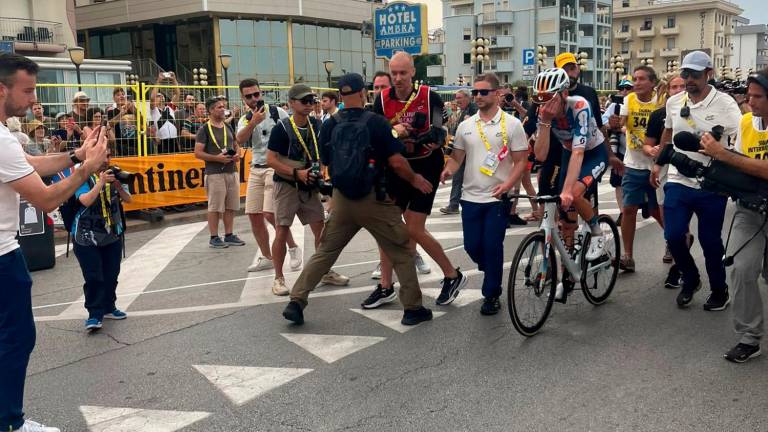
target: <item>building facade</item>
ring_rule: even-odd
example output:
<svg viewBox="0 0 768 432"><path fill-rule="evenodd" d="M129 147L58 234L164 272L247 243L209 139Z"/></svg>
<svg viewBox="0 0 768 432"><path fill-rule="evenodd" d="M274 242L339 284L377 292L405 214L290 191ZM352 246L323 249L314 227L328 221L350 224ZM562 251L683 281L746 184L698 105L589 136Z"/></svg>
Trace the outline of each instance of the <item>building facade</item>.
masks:
<svg viewBox="0 0 768 432"><path fill-rule="evenodd" d="M732 68L740 67L742 71L742 79L749 69L755 70L761 70L768 67L768 25L762 24L757 25L737 25L733 37L733 59Z"/></svg>
<svg viewBox="0 0 768 432"><path fill-rule="evenodd" d="M3 51L11 51L28 56L47 57L68 57L67 48L75 45L74 0L23 0L19 1L3 1L0 22L0 46Z"/></svg>
<svg viewBox="0 0 768 432"><path fill-rule="evenodd" d="M332 76L337 77L346 72L357 72L369 77L383 64L374 62L372 38L361 32L363 22L371 20L375 7L382 7L382 0L286 0L278 2L267 0L167 0L160 2L153 0L78 0L75 10L78 24L78 40L89 58L106 58L132 60L136 71L144 80L154 80L158 70L174 71L182 83L192 84L194 68L204 67L210 71L208 82L222 84L224 76L219 56L226 53L232 56L227 72L229 84L235 84L243 78L256 76L262 82L286 85L297 81L317 86L328 85L324 61L333 60Z"/></svg>
<svg viewBox="0 0 768 432"><path fill-rule="evenodd" d="M446 84L456 83L461 80L468 82L478 70L496 72L505 83L523 80L531 81L538 69L536 64L530 64L530 56L524 58L524 54L540 45L546 47L548 55L545 66L551 67L555 55L562 52L587 52L587 67L583 74L583 82L598 88L608 85L610 69L611 0L443 0L443 27L441 36L430 45L430 53L443 55L443 66L430 69L431 76L443 76ZM489 61L480 65L471 62L471 41L479 37L490 40Z"/></svg>
<svg viewBox="0 0 768 432"><path fill-rule="evenodd" d="M711 55L716 72L723 66L732 66L734 51L733 39L736 25L735 20L743 11L738 5L722 0L614 0L613 10L614 28L613 50L624 58L625 69L629 71L640 64L643 59L653 59L653 66L660 72L664 72L673 61L680 61L687 52L694 50L702 50Z"/></svg>

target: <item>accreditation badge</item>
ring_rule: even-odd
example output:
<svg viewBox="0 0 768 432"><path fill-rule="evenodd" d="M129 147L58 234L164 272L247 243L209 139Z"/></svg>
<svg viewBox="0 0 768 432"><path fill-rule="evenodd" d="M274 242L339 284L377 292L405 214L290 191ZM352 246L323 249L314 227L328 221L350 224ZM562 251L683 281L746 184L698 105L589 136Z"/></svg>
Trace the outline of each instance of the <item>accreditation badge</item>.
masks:
<svg viewBox="0 0 768 432"><path fill-rule="evenodd" d="M481 167L480 168L480 172L488 176L494 176L500 162L498 157L495 153L491 152L487 152L487 154Z"/></svg>

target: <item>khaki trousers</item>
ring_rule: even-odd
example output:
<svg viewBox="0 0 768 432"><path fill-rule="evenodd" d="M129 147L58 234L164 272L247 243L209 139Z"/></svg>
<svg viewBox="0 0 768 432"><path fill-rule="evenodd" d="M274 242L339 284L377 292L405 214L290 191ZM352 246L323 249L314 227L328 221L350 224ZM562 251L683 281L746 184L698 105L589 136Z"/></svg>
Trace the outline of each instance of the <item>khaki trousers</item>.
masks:
<svg viewBox="0 0 768 432"><path fill-rule="evenodd" d="M338 190L334 190L333 197L334 209L330 218L326 223L320 241L319 248L306 264L291 291L290 298L306 307L309 294L331 268L344 248L361 228L366 228L393 263L394 270L400 280L399 297L404 309L418 309L422 304L422 295L413 261L413 253L409 247L409 237L399 209L394 203L377 201L373 192L362 200L348 200Z"/></svg>

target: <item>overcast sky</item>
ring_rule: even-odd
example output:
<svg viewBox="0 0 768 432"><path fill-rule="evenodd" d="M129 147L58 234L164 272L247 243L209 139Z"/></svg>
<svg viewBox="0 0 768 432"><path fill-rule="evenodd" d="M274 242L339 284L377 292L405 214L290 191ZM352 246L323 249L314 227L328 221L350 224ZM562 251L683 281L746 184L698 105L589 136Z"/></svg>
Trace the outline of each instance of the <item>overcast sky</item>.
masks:
<svg viewBox="0 0 768 432"><path fill-rule="evenodd" d="M752 24L768 24L768 18L760 17L760 6L765 10L766 0L730 0L740 6L744 11L743 16L750 19ZM428 28L433 29L442 27L442 2L439 0L422 0L417 3L424 3L428 5L429 19Z"/></svg>

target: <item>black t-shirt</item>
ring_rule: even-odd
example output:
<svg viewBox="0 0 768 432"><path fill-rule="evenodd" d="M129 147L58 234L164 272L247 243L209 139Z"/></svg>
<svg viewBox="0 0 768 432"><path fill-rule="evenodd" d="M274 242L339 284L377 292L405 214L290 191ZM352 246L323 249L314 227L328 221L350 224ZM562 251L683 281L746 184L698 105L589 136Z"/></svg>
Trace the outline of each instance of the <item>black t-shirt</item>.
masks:
<svg viewBox="0 0 768 432"><path fill-rule="evenodd" d="M575 89L569 91L569 95L584 97L589 103L598 128L602 128L603 126L601 114L601 108L597 92L591 87L578 83Z"/></svg>
<svg viewBox="0 0 768 432"><path fill-rule="evenodd" d="M310 135L309 128L306 124L304 127L297 127L306 146L312 157L308 158L305 150L299 143L293 144L290 138L294 133L289 122L286 129L284 122L280 122L272 129L267 148L280 154L294 161L304 161L309 168L311 161L317 160L315 142ZM308 117L308 121L312 122L312 127L317 138L321 125L318 119L312 117ZM320 142L318 138L318 151Z"/></svg>
<svg viewBox="0 0 768 432"><path fill-rule="evenodd" d="M658 145L660 143L661 137L664 130L664 124L666 116L666 108L662 107L653 112L650 117L647 125L646 132L646 137L655 139Z"/></svg>
<svg viewBox="0 0 768 432"><path fill-rule="evenodd" d="M371 139L371 147L373 148L375 160L382 166L386 166L388 158L393 155L401 152L404 148L403 143L392 134L393 129L387 120L382 115L375 115L368 120L367 125ZM323 164L328 165L332 164L331 155L332 151L331 135L336 123L334 118L327 120L320 132L319 140ZM343 119L352 118L359 118L365 111L360 108L347 108L338 112Z"/></svg>

